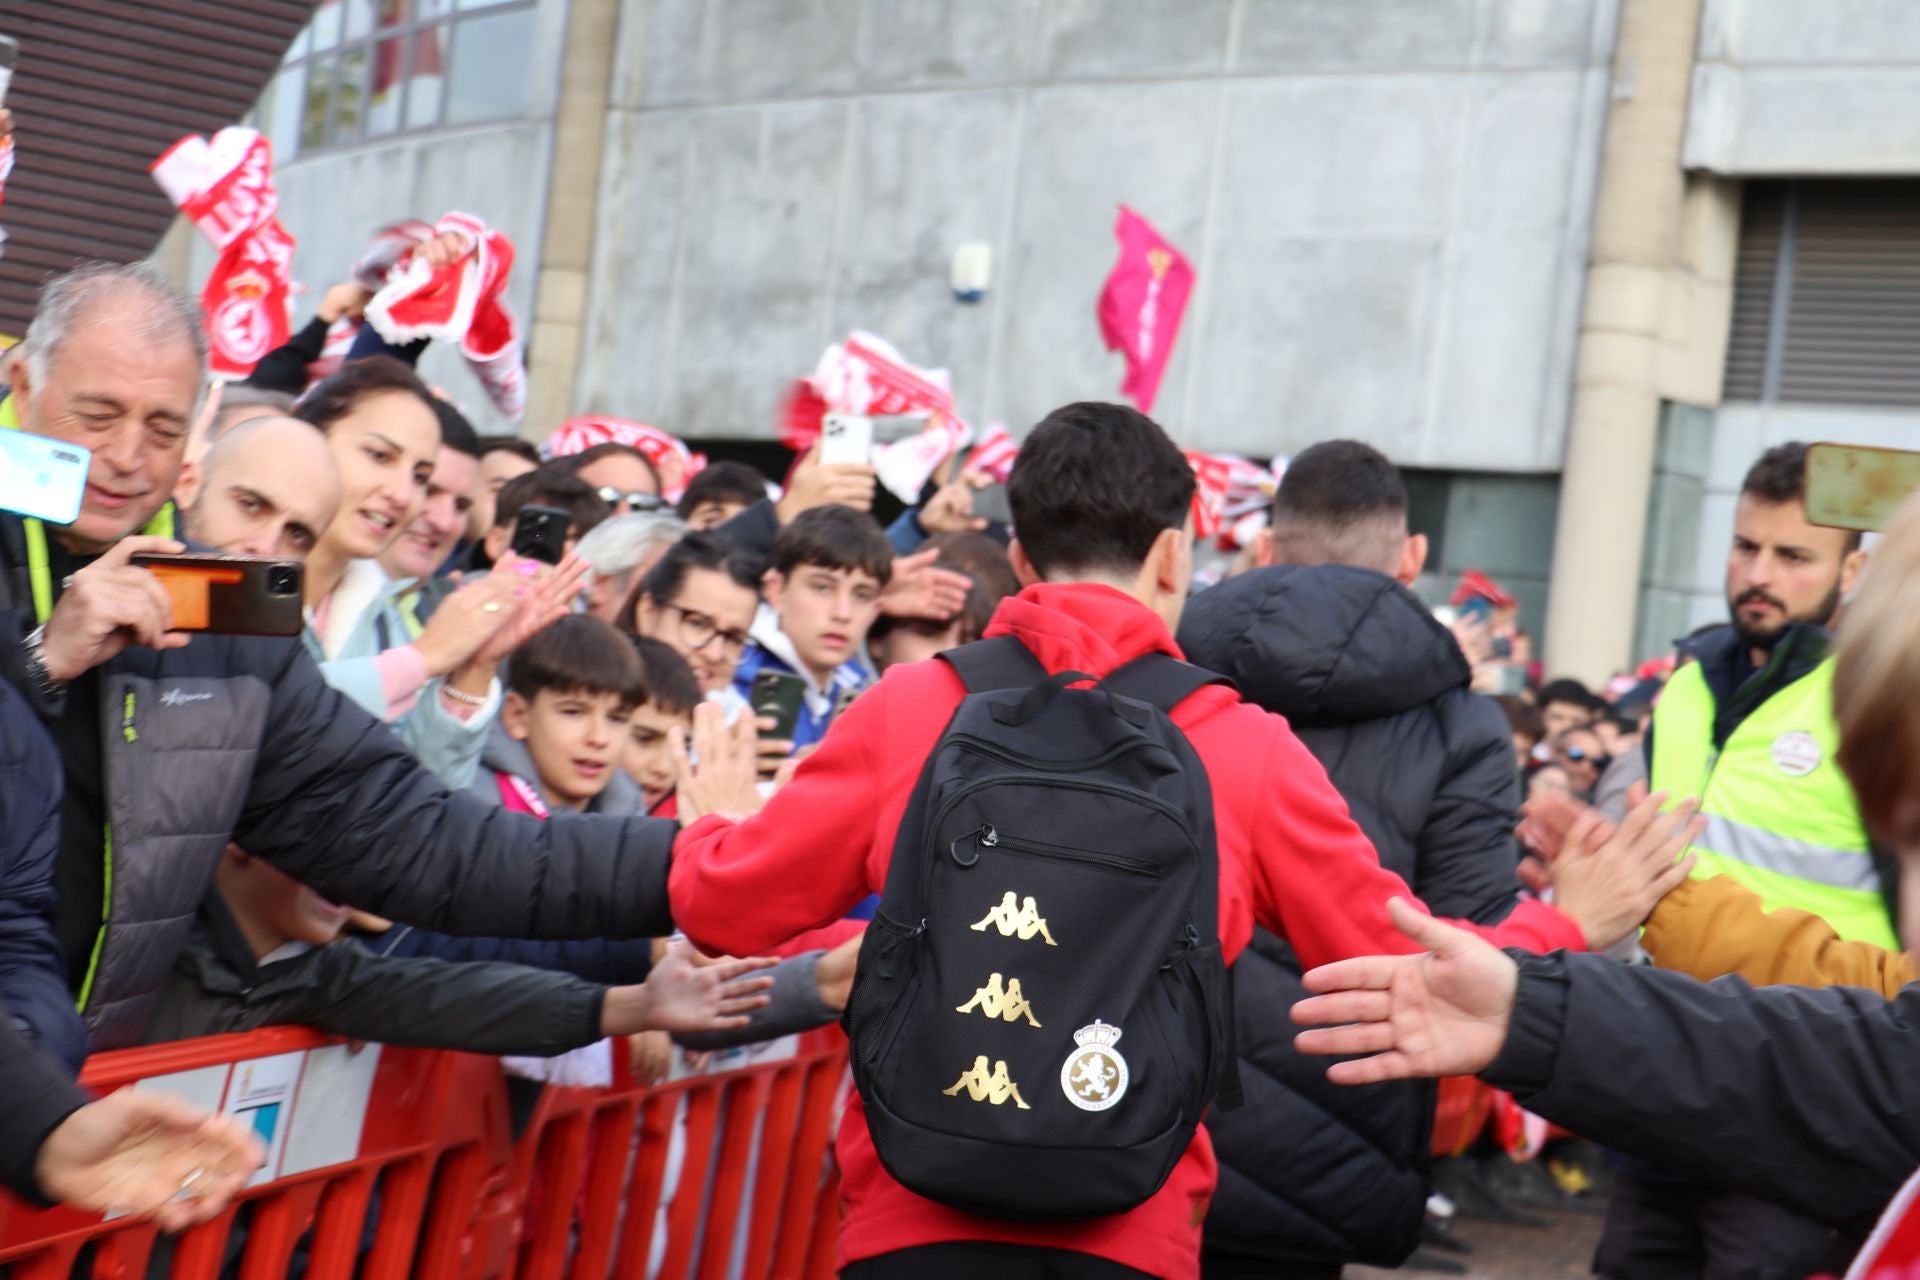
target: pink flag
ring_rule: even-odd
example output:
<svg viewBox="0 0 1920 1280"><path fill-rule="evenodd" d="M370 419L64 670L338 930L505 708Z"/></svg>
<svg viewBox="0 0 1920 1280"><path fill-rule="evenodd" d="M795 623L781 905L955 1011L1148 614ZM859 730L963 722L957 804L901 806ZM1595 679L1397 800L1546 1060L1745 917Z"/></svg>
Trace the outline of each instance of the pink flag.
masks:
<svg viewBox="0 0 1920 1280"><path fill-rule="evenodd" d="M1123 205L1114 230L1120 246L1119 256L1099 298L1097 314L1107 348L1124 353L1128 372L1120 390L1144 413L1150 412L1194 282L1194 272L1185 257L1159 234L1151 224Z"/></svg>
<svg viewBox="0 0 1920 1280"><path fill-rule="evenodd" d="M233 127L220 130L211 140L194 134L180 140L149 167L154 179L174 204L221 253L200 299L210 344L210 364L214 375L230 379L245 378L267 352L285 343L289 335L289 296L294 240L277 218L278 196L271 182L271 144L255 130Z"/></svg>

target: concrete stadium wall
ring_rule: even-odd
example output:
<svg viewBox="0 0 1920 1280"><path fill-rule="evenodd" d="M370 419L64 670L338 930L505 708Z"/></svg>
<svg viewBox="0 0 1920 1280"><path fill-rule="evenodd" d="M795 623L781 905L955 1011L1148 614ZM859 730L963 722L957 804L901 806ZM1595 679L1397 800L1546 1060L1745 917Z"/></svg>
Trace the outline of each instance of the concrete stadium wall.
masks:
<svg viewBox="0 0 1920 1280"><path fill-rule="evenodd" d="M1554 471L1560 459L1617 0L624 0L577 408L641 416L692 436L771 436L777 393L851 327L883 333L919 363L950 366L963 413L1021 428L1068 399L1117 396L1121 362L1102 348L1092 309L1114 254L1114 208L1128 202L1188 253L1200 277L1155 413L1186 442L1266 456L1343 434L1367 439L1405 465L1512 472ZM945 279L954 246L975 239L994 246L993 289L976 307L952 302Z"/></svg>

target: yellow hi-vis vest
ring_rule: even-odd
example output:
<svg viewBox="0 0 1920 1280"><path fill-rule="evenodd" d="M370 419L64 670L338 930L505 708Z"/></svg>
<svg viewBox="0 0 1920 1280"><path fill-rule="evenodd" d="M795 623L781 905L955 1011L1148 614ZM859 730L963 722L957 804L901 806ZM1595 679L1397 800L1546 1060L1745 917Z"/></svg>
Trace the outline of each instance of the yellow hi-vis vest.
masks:
<svg viewBox="0 0 1920 1280"><path fill-rule="evenodd" d="M1694 878L1725 874L1759 894L1768 910L1789 906L1819 915L1842 937L1897 950L1899 944L1851 785L1835 761L1839 733L1832 714L1833 658L1829 656L1813 670L1774 694L1739 725L1717 753L1712 742L1716 702L1697 662L1675 672L1654 710L1650 786L1676 799L1698 795L1707 825L1693 847L1698 856Z"/></svg>

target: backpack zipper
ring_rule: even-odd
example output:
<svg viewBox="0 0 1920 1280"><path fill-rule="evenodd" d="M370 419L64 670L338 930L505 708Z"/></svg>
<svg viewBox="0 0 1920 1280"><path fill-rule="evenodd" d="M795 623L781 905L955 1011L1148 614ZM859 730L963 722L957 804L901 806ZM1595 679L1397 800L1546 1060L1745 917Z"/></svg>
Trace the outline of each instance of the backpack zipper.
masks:
<svg viewBox="0 0 1920 1280"><path fill-rule="evenodd" d="M1156 743L1139 739L1120 743L1095 756L1065 761L1043 761L1010 752L984 739L965 733L952 734L950 741L976 753L1019 768L1044 772L1078 772L1101 766L1129 754L1161 748Z"/></svg>
<svg viewBox="0 0 1920 1280"><path fill-rule="evenodd" d="M1077 849L1048 843L998 835L989 823L985 830L996 838L990 842L983 837L981 843L1021 856L1083 864L1126 874L1157 879L1163 875L1162 865L1150 861L1121 854L1111 854Z"/></svg>

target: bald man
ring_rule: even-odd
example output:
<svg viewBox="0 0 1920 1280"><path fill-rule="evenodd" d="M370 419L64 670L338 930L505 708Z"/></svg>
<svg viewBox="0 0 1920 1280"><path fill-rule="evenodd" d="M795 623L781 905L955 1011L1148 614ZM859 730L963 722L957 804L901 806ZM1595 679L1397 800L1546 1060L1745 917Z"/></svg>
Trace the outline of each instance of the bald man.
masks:
<svg viewBox="0 0 1920 1280"><path fill-rule="evenodd" d="M194 541L231 554L280 557L304 560L334 515L340 497L336 468L323 434L312 425L296 419L274 415L246 420L215 439L199 463L184 470L174 492L183 517L185 535Z"/></svg>

